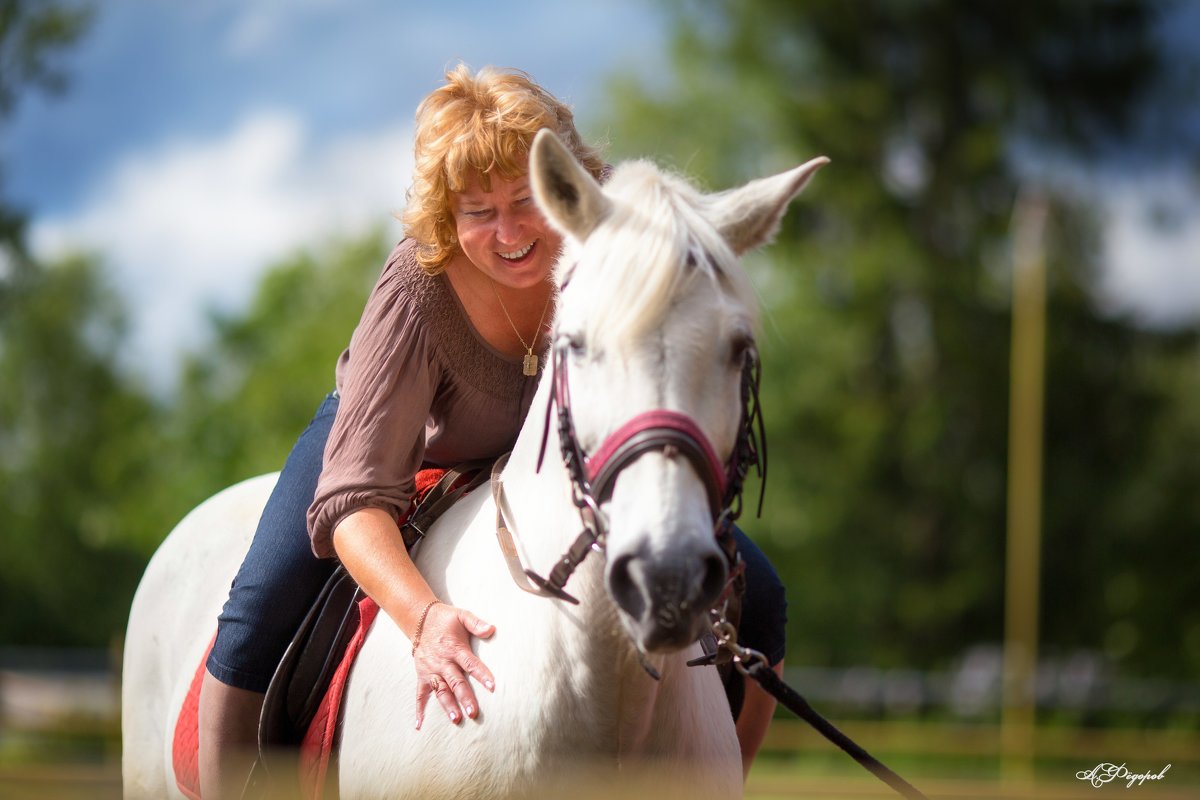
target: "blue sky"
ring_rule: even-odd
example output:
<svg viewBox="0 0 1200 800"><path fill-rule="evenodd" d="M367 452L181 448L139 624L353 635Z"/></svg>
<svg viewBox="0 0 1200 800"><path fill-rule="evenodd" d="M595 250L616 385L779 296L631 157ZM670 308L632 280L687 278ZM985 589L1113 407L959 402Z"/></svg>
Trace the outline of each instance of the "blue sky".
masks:
<svg viewBox="0 0 1200 800"><path fill-rule="evenodd" d="M246 300L264 267L293 251L382 224L400 235L391 213L401 207L410 172L411 120L417 103L459 59L475 67L492 64L520 67L575 107L586 131L590 108L598 107L606 77L619 68L652 78L663 68L669 33L657 3L639 0L400 3L393 0L202 0L105 0L88 35L63 61L72 83L62 98L26 94L0 144L7 196L31 213L33 246L47 257L77 248L98 252L133 312L132 356L168 372L178 351L201 344L206 307L234 308ZM1123 177L1083 188L1108 199L1108 265L1098 290L1104 305L1161 325L1200 319L1200 207L1187 177L1166 172ZM1165 230L1151 224L1148 208L1168 203L1183 222Z"/></svg>
<svg viewBox="0 0 1200 800"><path fill-rule="evenodd" d="M647 4L631 0L485 2L466 0L447 5L398 3L393 0L317 0L179 3L174 0L109 0L99 5L95 27L64 61L71 78L70 92L60 99L28 94L16 119L7 149L19 155L8 179L8 193L47 214L69 210L110 167L112 159L164 141L218 139L261 108L284 109L299 115L317 143L409 119L419 98L437 85L443 69L462 59L473 66L496 64L522 67L559 95L580 103L594 97L602 76L619 64L652 65L664 38L661 20Z"/></svg>

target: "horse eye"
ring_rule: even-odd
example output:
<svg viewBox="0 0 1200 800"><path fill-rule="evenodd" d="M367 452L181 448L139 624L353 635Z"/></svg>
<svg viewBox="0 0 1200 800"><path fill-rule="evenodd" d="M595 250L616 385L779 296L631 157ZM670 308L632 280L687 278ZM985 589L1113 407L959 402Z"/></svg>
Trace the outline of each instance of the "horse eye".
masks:
<svg viewBox="0 0 1200 800"><path fill-rule="evenodd" d="M575 334L565 334L561 337L564 342L565 346L571 355L578 357L586 356L587 350L586 343L582 334L573 333Z"/></svg>
<svg viewBox="0 0 1200 800"><path fill-rule="evenodd" d="M747 359L756 357L756 353L755 344L753 338L747 335L738 335L733 338L731 342L730 355L730 360L733 366L741 367Z"/></svg>

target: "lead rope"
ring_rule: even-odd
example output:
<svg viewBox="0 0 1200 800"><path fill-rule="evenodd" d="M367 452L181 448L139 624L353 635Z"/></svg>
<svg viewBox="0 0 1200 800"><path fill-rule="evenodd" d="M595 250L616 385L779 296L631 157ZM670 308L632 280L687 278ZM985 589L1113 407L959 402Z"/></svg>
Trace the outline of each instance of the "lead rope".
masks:
<svg viewBox="0 0 1200 800"><path fill-rule="evenodd" d="M715 613L712 628L719 647L728 650L738 671L756 681L765 691L899 794L911 800L927 800L925 795L865 750L813 708L806 699L780 678L772 669L765 655L759 651L743 647L737 643L737 630L720 614Z"/></svg>

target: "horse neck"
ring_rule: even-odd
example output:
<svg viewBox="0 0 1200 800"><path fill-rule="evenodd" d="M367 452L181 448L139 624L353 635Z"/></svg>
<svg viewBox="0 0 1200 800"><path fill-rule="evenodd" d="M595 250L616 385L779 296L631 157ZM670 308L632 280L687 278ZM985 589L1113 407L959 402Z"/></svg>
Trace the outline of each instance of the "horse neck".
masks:
<svg viewBox="0 0 1200 800"><path fill-rule="evenodd" d="M604 555L592 552L570 578L565 589L580 601L578 606L549 598L540 601L559 613L553 614L565 657L571 660L570 679L574 685L564 698L584 698L591 708L571 712L575 719L592 716L596 708L605 709L603 720L593 720L608 729L616 750L628 748L645 735L654 707L655 682L649 680L636 652L619 622L616 608L604 584ZM562 459L555 418L545 427L551 377L545 375L502 476L517 547L524 566L546 576L583 529L579 512L572 502L570 480ZM661 659L655 659L656 666L662 668Z"/></svg>
<svg viewBox="0 0 1200 800"><path fill-rule="evenodd" d="M570 480L562 460L557 427L552 417L546 425L550 399L551 374L547 372L543 377L502 476L505 497L513 518L507 521L515 533L517 546L525 566L541 573L562 556L581 529L581 518L572 501Z"/></svg>

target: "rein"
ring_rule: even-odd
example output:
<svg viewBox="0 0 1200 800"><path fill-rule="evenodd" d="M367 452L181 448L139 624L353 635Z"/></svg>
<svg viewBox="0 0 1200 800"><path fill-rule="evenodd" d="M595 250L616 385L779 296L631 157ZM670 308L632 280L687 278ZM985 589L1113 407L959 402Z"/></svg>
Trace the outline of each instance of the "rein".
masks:
<svg viewBox="0 0 1200 800"><path fill-rule="evenodd" d="M609 522L599 506L610 497L619 471L647 452L660 451L668 458L686 456L704 482L713 519L714 534L729 564L729 578L715 608L710 610L712 639L705 646L706 655L688 662L689 666L732 662L743 675L756 680L763 689L901 795L912 800L927 800L923 794L835 727L772 670L764 654L737 644L737 625L745 576L732 531L741 513L744 481L752 464L762 479L758 509L761 516L767 461L765 432L759 399L761 365L753 349L748 350L742 368L741 419L735 445L728 461L722 465L706 435L689 416L661 408L638 414L607 437L590 457L583 450L576 435L567 376L567 340L558 340L552 350L552 382L537 465L541 469L548 440L552 412L556 407L561 456L570 480L572 500L580 514L582 529L565 554L554 564L547 578L522 566L506 518L501 475L507 456L497 461L492 470L497 536L515 583L527 592L576 604L580 601L565 591L566 582L591 551L603 553ZM657 681L659 674L642 658L642 667Z"/></svg>

